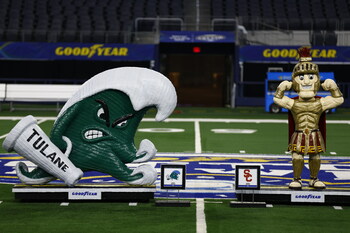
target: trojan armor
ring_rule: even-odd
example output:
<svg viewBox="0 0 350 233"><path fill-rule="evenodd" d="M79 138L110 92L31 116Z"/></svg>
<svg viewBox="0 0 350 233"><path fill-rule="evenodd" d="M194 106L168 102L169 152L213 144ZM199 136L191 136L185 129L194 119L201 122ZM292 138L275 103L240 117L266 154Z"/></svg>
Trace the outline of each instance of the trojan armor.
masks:
<svg viewBox="0 0 350 233"><path fill-rule="evenodd" d="M324 183L318 180L317 176L320 169L320 153L325 151L324 125L325 125L324 111L338 106L344 102L341 92L333 80L327 79L322 85L323 89L330 91L331 95L324 98L315 96L320 86L320 82L318 66L311 62L310 49L306 47L298 49L299 57L299 63L295 65L292 75L292 82L284 81L279 85L275 93L274 102L280 106L290 110L289 123L290 133L290 137L288 149L292 152L292 157L294 180L289 184L289 188L294 189L301 189L302 186L301 179L302 170L304 165L304 156L309 155L310 180L309 185L315 188L325 188ZM292 88L298 93L298 97L292 99L284 95L285 91Z"/></svg>

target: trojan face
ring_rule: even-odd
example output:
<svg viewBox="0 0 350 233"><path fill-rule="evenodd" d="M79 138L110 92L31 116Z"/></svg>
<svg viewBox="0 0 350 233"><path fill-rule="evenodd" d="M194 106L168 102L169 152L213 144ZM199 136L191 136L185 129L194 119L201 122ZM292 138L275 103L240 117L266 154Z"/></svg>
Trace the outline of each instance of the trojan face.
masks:
<svg viewBox="0 0 350 233"><path fill-rule="evenodd" d="M300 98L304 99L308 99L313 98L316 94L320 86L320 82L319 78L317 74L305 73L307 74L300 74L295 77L293 81L295 82L294 84L295 90L298 94Z"/></svg>

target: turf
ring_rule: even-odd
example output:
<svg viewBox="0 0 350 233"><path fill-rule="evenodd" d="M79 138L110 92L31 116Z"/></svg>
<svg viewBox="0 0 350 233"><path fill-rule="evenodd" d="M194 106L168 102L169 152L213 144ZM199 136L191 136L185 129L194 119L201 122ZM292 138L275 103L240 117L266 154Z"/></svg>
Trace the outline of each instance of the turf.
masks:
<svg viewBox="0 0 350 233"><path fill-rule="evenodd" d="M208 230L209 233L234 232L243 232L247 233L252 232L265 232L269 233L294 232L334 232L339 233L344 232L349 232L350 226L350 222L347 220L350 216L350 208L346 207L342 210L336 210L331 206L314 206L296 205L292 206L288 205L276 205L272 208L232 208L228 207L229 204L225 202L224 204L206 204L206 218Z"/></svg>
<svg viewBox="0 0 350 233"><path fill-rule="evenodd" d="M118 232L122 233L143 232L177 232L196 232L196 207L194 202L190 207L156 207L153 202L147 203L140 203L136 206L130 206L126 203L71 202L68 206L60 206L59 202L31 203L23 203L14 200L10 185L0 184L0 198L3 202L0 206L0 226L1 232L8 233L47 232L54 233L58 232L73 233ZM336 210L331 206L285 205L276 205L272 208L235 208L229 207L229 202L213 203L205 203L206 224L208 233L235 232L266 232L271 233L278 232L335 232L339 233L346 232L350 229L350 207L343 207L343 210Z"/></svg>
<svg viewBox="0 0 350 233"><path fill-rule="evenodd" d="M15 200L11 190L12 185L0 184L0 232L8 233L45 232L85 233L94 232L168 232L196 232L196 209L194 204L186 208L164 207L156 207L153 202L147 203L140 203L134 208L125 203L70 202L69 206L60 206L59 202L31 203L23 203ZM330 206L284 205L276 205L272 208L231 208L226 200L221 204L205 203L205 211L208 233L232 232L349 232L350 226L350 207L345 206L343 210L336 210ZM244 149L246 153L263 154L283 154L287 145L287 124L227 123L215 123L201 122L200 127L202 148L203 152L228 153L237 153ZM193 122L142 122L139 128L182 128L185 132L171 133L151 133L137 132L134 142L137 146L142 139L148 138L155 144L159 152L195 152L195 133ZM265 113L262 108L240 108L235 109L221 108L177 108L171 118L227 118L256 119L287 119L286 114L275 114ZM342 124L327 124L327 155L332 151L336 151L338 156L349 156L347 145L350 134L350 125ZM30 114L37 116L56 116L57 112L42 111L34 112L17 111L13 112L1 111L0 116L24 116ZM257 129L255 134L216 134L210 130L214 128L221 129ZM350 113L349 109L338 109L337 113L328 115L328 119L337 120L350 120ZM3 136L15 125L17 121L0 121L0 132ZM46 121L39 125L48 135L52 127L53 121ZM150 110L145 117L154 117L156 110Z"/></svg>
<svg viewBox="0 0 350 233"><path fill-rule="evenodd" d="M287 146L287 124L268 124L246 123L201 123L201 134L203 151L211 152L230 153L240 153L243 149L246 153L261 154L284 154ZM213 129L218 129L248 129L257 130L256 133L250 134L218 134L211 131Z"/></svg>
<svg viewBox="0 0 350 233"><path fill-rule="evenodd" d="M213 153L238 153L242 151L255 154L284 154L287 148L288 140L287 136L288 130L287 124L281 123L230 123L218 122L214 123L204 122L200 122L200 128L202 152ZM139 128L168 128L183 129L185 132L167 133L155 133L137 132L135 138L135 143L137 147L141 140L146 138L152 141L156 146L159 152L195 152L195 141L194 122L154 122L141 122ZM228 117L230 111L241 112L239 116L251 119L258 116L262 119L264 117L277 115L285 120L286 114L273 114L261 112L259 109L254 110L254 108L228 109L224 108L220 109L215 108L211 109L198 108L190 109L179 108L171 117L188 118L194 117L203 118ZM350 134L350 124L327 124L327 152L322 155L330 156L330 152L336 152L337 156L349 156L347 145ZM253 129L258 131L252 134L219 134L212 132L212 129ZM1 120L0 136L8 133L17 121L9 120L5 121ZM51 119L40 124L40 126L48 135L54 122ZM347 115L345 110L342 114L340 109L338 112L329 115L333 117ZM153 117L154 110L151 110L145 117ZM39 116L41 112L33 112L33 115ZM6 151L0 148L0 153L5 153ZM5 138L1 138L0 143L1 144ZM231 119L235 117L238 115L232 115ZM256 116L255 111L260 113ZM251 114L249 118L247 114Z"/></svg>
<svg viewBox="0 0 350 233"><path fill-rule="evenodd" d="M3 202L0 206L0 232L9 233L30 233L34 232L67 233L93 233L126 232L130 233L149 232L195 232L195 210L195 206L183 208L179 212L176 208L170 207L155 207L154 202L146 203L140 203L136 206L129 206L128 203L72 202L67 206L62 206L57 202L33 203L23 203L13 200L13 196L10 185L0 184L0 198Z"/></svg>
<svg viewBox="0 0 350 233"><path fill-rule="evenodd" d="M253 119L287 119L287 113L272 114L274 113L265 112L264 107L259 106L249 107L241 107L229 108L205 107L177 107L174 111L171 117L180 118L182 117L187 118L230 118ZM39 111L29 110L17 110L10 112L8 104L2 103L2 111L0 111L0 116L24 116L28 115L41 116L57 116L58 112L51 109L55 108L55 105L44 105L43 110ZM336 120L350 120L350 108L337 108L336 112L327 115L327 119ZM156 109L152 108L147 112L146 117L154 117L156 113ZM25 107L30 107L32 106L25 105ZM23 107L20 104L19 107ZM32 107L38 107L37 105ZM44 110L49 109L50 111Z"/></svg>
<svg viewBox="0 0 350 233"><path fill-rule="evenodd" d="M142 139L148 139L152 141L156 146L159 152L194 152L194 130L193 123L189 122L141 122L139 128L167 128L184 129L184 132L168 133L155 133L137 132L135 139L135 143L137 147Z"/></svg>

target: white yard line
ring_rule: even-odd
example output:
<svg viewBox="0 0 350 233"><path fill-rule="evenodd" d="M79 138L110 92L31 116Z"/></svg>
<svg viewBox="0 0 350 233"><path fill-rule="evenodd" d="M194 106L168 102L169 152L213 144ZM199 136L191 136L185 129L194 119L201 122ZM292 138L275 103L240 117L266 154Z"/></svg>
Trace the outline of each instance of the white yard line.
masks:
<svg viewBox="0 0 350 233"><path fill-rule="evenodd" d="M260 158L282 159L291 158L286 155L280 154L249 154L229 153L203 153L199 154L191 152L161 152L157 153L157 156L170 157L203 157L204 156L217 157L240 158L257 158L262 159ZM324 156L322 157L328 160L349 159L349 157L345 156Z"/></svg>
<svg viewBox="0 0 350 233"><path fill-rule="evenodd" d="M63 202L59 205L62 206L69 206L69 202Z"/></svg>
<svg viewBox="0 0 350 233"><path fill-rule="evenodd" d="M48 120L46 119L41 119L37 121L37 123L38 125Z"/></svg>
<svg viewBox="0 0 350 233"><path fill-rule="evenodd" d="M286 123L287 125L288 121L287 120L277 119L233 119L227 118L229 119L221 118L222 119L214 118L169 118L163 121L166 122L194 122L198 121L199 122L210 122L231 123ZM350 120L327 120L327 123L334 124L350 124ZM22 116L0 116L0 120L19 120L23 118ZM47 120L56 120L56 117L42 117L38 116L40 117L34 117L38 120L44 119ZM155 118L143 118L142 121L145 122L155 122Z"/></svg>
<svg viewBox="0 0 350 233"><path fill-rule="evenodd" d="M199 198L197 199L196 200L196 232L199 233L206 233L207 231L207 227L205 217L205 211L204 213L205 206L204 199L200 198Z"/></svg>
<svg viewBox="0 0 350 233"><path fill-rule="evenodd" d="M201 138L200 128L199 121L195 121L195 153L202 153Z"/></svg>
<svg viewBox="0 0 350 233"><path fill-rule="evenodd" d="M26 116L0 116L0 120L20 120ZM56 120L56 117L34 117L38 120Z"/></svg>
<svg viewBox="0 0 350 233"><path fill-rule="evenodd" d="M214 118L169 118L163 121L168 122L193 122L197 121L202 122L210 122L231 123L283 123L287 124L288 122L287 120L277 119L230 119L220 118L222 119ZM350 124L350 120L327 120L326 123L335 124ZM147 122L156 121L152 118L145 118L141 120Z"/></svg>

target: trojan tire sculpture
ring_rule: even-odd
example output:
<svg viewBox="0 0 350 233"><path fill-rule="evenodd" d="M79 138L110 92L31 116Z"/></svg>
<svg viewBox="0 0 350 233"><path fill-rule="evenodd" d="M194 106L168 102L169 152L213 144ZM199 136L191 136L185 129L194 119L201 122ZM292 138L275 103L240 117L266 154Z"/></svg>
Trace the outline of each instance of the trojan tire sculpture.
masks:
<svg viewBox="0 0 350 233"><path fill-rule="evenodd" d="M322 189L326 188L325 184L317 178L321 164L320 154L326 151L325 124L325 111L336 107L342 104L344 100L342 95L336 83L332 79L327 79L321 84L320 79L318 65L311 62L310 48L305 47L298 49L299 55L299 62L295 65L292 76L292 82L288 81L284 81L280 83L275 94L274 101L276 104L289 110L289 138L290 136L288 149L292 152L292 159L294 180L289 185L289 189L302 189L302 183L301 177L304 164L304 156L308 155L309 159L310 177L309 186L318 189ZM329 91L332 95L322 98L315 95L319 89L321 85L325 91ZM299 95L295 98L290 98L284 95L284 91L292 89Z"/></svg>
<svg viewBox="0 0 350 233"><path fill-rule="evenodd" d="M167 118L173 111L176 105L177 99L175 88L167 78L158 72L146 68L124 67L105 71L96 75L82 85L78 90L66 103L58 115L50 134L49 139L39 127L34 117L28 116L22 119L11 131L4 141L3 148L10 152L15 151L39 166L30 172L24 163L18 163L16 169L19 179L26 184L43 184L58 178L62 180L69 186L74 186L83 175L83 171L99 171L110 175L129 184L142 185L153 184L157 178L157 173L154 168L149 165L139 165L134 171L125 164L146 162L154 157L157 151L152 142L146 139L142 140L137 151L134 142L134 136L139 124L147 110L153 107L157 107L156 121L161 121Z"/></svg>

